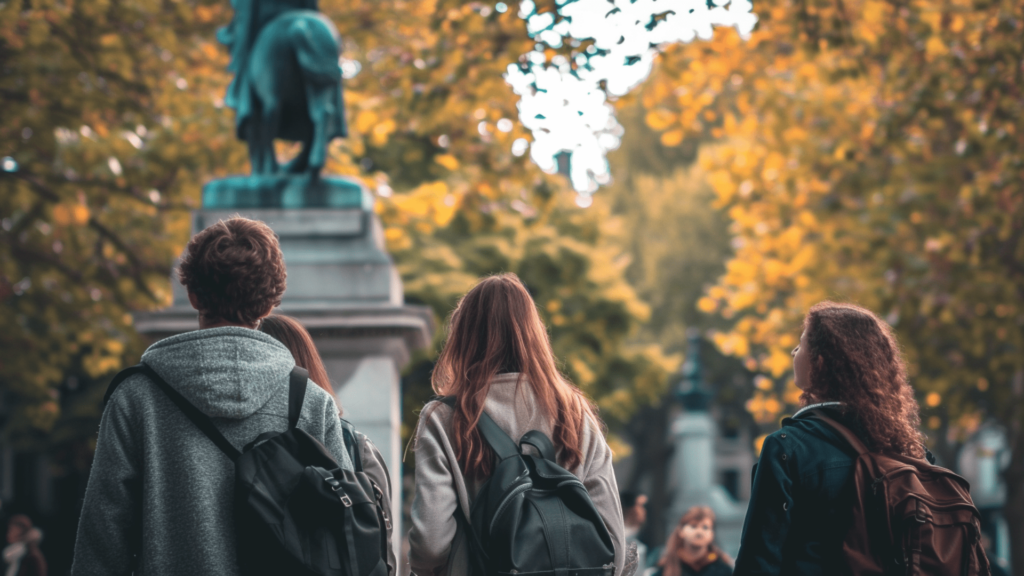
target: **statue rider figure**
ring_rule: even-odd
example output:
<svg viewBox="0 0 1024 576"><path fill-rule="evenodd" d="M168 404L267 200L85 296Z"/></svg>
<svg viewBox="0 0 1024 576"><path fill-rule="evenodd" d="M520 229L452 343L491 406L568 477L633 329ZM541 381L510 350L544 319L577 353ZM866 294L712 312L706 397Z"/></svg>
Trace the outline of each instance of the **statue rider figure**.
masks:
<svg viewBox="0 0 1024 576"><path fill-rule="evenodd" d="M236 111L236 135L249 144L253 174L272 174L280 171L273 153L273 138L279 138L304 142L303 151L284 171L292 173L308 172L316 176L323 166L327 143L333 138L346 135L338 58L341 43L333 23L318 11L317 0L232 0L234 16L230 24L218 30L217 39L228 47L231 58L228 70L234 74L225 99L226 105Z"/></svg>

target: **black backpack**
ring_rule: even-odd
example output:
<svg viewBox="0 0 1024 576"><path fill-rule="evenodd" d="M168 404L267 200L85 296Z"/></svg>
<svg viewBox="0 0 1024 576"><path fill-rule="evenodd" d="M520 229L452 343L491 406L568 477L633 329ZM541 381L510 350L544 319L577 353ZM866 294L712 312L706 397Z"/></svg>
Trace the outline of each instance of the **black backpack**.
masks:
<svg viewBox="0 0 1024 576"><path fill-rule="evenodd" d="M287 432L265 432L239 451L219 432L210 418L192 405L144 363L122 370L110 384L104 399L105 404L120 383L133 374L144 374L164 392L195 425L235 463L234 517L238 559L242 575L360 576L388 576L385 526L390 520L381 489L362 472L343 470L319 441L297 427L308 379L307 371L297 366L290 375Z"/></svg>
<svg viewBox="0 0 1024 576"><path fill-rule="evenodd" d="M489 576L515 574L573 576L614 576L614 550L610 534L582 482L574 475L556 464L554 446L544 433L534 430L526 433L518 443L533 446L542 456L523 454L520 447L483 411L476 427L496 455L497 461L491 476L482 487L472 506L470 528L464 518L458 518L468 539L471 576ZM440 400L454 408L455 399L448 396Z"/></svg>

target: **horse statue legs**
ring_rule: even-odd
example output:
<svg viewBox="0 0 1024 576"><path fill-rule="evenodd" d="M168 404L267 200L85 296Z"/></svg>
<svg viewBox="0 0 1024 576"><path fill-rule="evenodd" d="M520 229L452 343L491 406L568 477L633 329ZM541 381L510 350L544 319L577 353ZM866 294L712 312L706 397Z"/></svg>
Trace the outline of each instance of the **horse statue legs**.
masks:
<svg viewBox="0 0 1024 576"><path fill-rule="evenodd" d="M261 100L254 108L254 115L249 124L249 150L252 174L273 174L279 172L279 167L274 149L274 135L278 126L280 114L279 103L273 101Z"/></svg>
<svg viewBox="0 0 1024 576"><path fill-rule="evenodd" d="M254 174L271 174L280 171L273 148L274 137L303 142L302 151L284 168L287 173L307 173L316 178L326 162L328 144L333 138L347 134L341 97L341 78L338 63L340 40L336 29L331 21L318 12L306 10L291 10L275 18L260 31L254 45L249 67L253 100L253 114L249 127L249 146Z"/></svg>
<svg viewBox="0 0 1024 576"><path fill-rule="evenodd" d="M310 138L304 141L300 153L284 168L287 173L296 173L309 172L319 173L326 161L328 141L326 133L327 127L333 118L337 117L338 112L333 101L333 86L326 86L307 83L306 88L308 112L313 128Z"/></svg>

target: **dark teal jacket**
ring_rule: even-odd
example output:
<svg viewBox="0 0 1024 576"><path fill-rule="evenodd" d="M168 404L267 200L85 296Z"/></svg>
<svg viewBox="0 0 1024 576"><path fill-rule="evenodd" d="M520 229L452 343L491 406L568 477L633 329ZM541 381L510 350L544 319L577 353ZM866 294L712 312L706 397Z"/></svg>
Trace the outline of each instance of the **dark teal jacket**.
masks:
<svg viewBox="0 0 1024 576"><path fill-rule="evenodd" d="M853 465L857 454L838 434L825 424L799 412L794 418L784 420L782 428L764 439L759 461L755 466L751 498L745 521L735 568L735 576L774 575L797 576L837 575L845 573L842 541L850 525L853 502ZM858 427L854 419L840 413L836 405L824 409L828 415L856 431Z"/></svg>

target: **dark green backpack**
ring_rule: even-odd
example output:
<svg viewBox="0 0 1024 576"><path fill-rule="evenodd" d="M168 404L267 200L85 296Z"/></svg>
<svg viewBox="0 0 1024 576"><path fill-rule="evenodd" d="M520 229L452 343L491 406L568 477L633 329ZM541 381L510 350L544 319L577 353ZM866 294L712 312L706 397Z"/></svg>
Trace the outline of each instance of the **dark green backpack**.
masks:
<svg viewBox="0 0 1024 576"><path fill-rule="evenodd" d="M534 430L524 435L517 444L483 411L476 427L497 457L494 471L475 498L470 514L471 526L459 518L469 542L469 557L472 576L522 574L532 576L612 576L614 572L614 550L610 534L581 480L557 464L555 447L544 433ZM532 445L541 456L522 453L521 445ZM442 402L454 408L455 399L447 396Z"/></svg>

